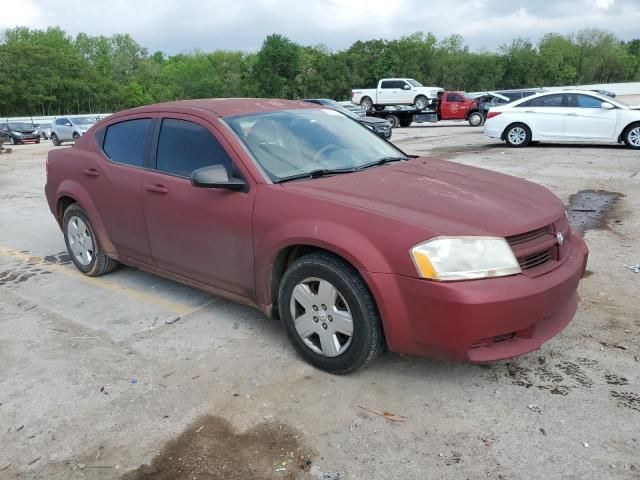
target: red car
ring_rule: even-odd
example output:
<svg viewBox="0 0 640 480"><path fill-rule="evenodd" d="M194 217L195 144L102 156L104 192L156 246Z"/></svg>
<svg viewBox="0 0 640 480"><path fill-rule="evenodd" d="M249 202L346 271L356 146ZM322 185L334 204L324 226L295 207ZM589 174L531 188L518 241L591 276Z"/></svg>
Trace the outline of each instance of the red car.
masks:
<svg viewBox="0 0 640 480"><path fill-rule="evenodd" d="M385 347L398 353L484 363L534 351L568 324L578 307L577 285L586 267L587 249L582 239L570 230L562 202L542 186L509 176L441 160L409 156L368 129L338 112L304 102L261 99L219 99L175 102L131 109L111 116L92 127L73 147L48 152L46 194L50 208L61 228L76 268L91 276L103 275L123 263L253 306L283 321L294 347L310 363L332 373L349 373L371 362Z"/></svg>

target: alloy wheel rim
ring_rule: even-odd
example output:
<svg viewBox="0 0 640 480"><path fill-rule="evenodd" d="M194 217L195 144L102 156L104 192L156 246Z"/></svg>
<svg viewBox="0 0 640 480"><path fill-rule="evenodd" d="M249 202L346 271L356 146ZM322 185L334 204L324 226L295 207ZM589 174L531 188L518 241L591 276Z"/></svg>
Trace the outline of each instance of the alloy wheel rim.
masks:
<svg viewBox="0 0 640 480"><path fill-rule="evenodd" d="M477 114L472 114L471 119L471 123L473 126L477 126L480 124L481 120L479 115Z"/></svg>
<svg viewBox="0 0 640 480"><path fill-rule="evenodd" d="M315 353L327 357L336 357L344 353L351 346L354 330L353 319L349 306L340 291L328 281L320 278L310 277L303 280L296 285L293 291L290 302L290 310L296 332L305 345Z"/></svg>
<svg viewBox="0 0 640 480"><path fill-rule="evenodd" d="M636 147L640 147L640 127L635 127L629 132L628 139L631 144Z"/></svg>
<svg viewBox="0 0 640 480"><path fill-rule="evenodd" d="M422 109L426 108L426 100L422 98L421 98L417 100L415 105L418 109Z"/></svg>
<svg viewBox="0 0 640 480"><path fill-rule="evenodd" d="M87 224L80 217L72 216L67 225L67 238L71 252L77 262L84 266L88 266L92 261L95 255L93 238Z"/></svg>
<svg viewBox="0 0 640 480"><path fill-rule="evenodd" d="M513 144L517 145L521 144L525 141L526 135L526 134L525 130L521 127L515 127L510 130L508 135L509 141Z"/></svg>

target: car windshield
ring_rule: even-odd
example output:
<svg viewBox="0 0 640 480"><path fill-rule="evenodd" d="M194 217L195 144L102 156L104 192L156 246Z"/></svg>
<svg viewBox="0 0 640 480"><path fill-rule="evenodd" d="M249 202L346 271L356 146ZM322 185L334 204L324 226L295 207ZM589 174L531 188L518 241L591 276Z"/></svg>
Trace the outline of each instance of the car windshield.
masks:
<svg viewBox="0 0 640 480"><path fill-rule="evenodd" d="M9 123L9 129L14 130L32 130L36 128L32 125L27 123L21 122L13 122Z"/></svg>
<svg viewBox="0 0 640 480"><path fill-rule="evenodd" d="M387 142L381 139L370 130L340 113L329 109L298 109L229 117L224 120L243 142L272 181L277 182L299 177L312 176L317 172L328 173L335 171L352 171L390 160L407 159L403 153Z"/></svg>
<svg viewBox="0 0 640 480"><path fill-rule="evenodd" d="M73 118L72 121L75 125L92 125L97 122L94 118L88 117L76 117L78 118Z"/></svg>
<svg viewBox="0 0 640 480"><path fill-rule="evenodd" d="M411 86L416 87L422 87L423 85L417 81L413 79L408 79L406 80Z"/></svg>

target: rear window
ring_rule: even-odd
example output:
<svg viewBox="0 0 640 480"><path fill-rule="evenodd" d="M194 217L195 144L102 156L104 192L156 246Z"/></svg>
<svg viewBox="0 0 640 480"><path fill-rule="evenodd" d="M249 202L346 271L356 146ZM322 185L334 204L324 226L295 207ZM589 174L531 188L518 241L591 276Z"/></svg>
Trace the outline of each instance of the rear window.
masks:
<svg viewBox="0 0 640 480"><path fill-rule="evenodd" d="M152 120L150 119L137 119L122 122L111 125L106 129L103 146L103 150L110 159L115 162L138 167L144 166L145 154L145 146Z"/></svg>

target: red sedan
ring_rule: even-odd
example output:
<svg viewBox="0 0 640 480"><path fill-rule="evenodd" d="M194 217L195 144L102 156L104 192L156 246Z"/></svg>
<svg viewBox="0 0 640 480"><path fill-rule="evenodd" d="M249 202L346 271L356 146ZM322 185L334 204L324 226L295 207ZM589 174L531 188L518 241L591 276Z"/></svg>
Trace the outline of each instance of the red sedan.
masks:
<svg viewBox="0 0 640 480"><path fill-rule="evenodd" d="M371 362L385 347L398 353L477 362L497 360L531 352L563 329L573 317L578 304L577 287L586 265L587 249L582 239L570 230L562 202L542 186L505 175L435 159L409 156L339 112L302 102L260 99L187 100L122 111L98 123L71 148L51 151L48 156L46 193L51 211L61 227L73 262L86 275L97 276L110 272L121 262L255 307L283 321L294 348L310 363L332 373L349 373Z"/></svg>

